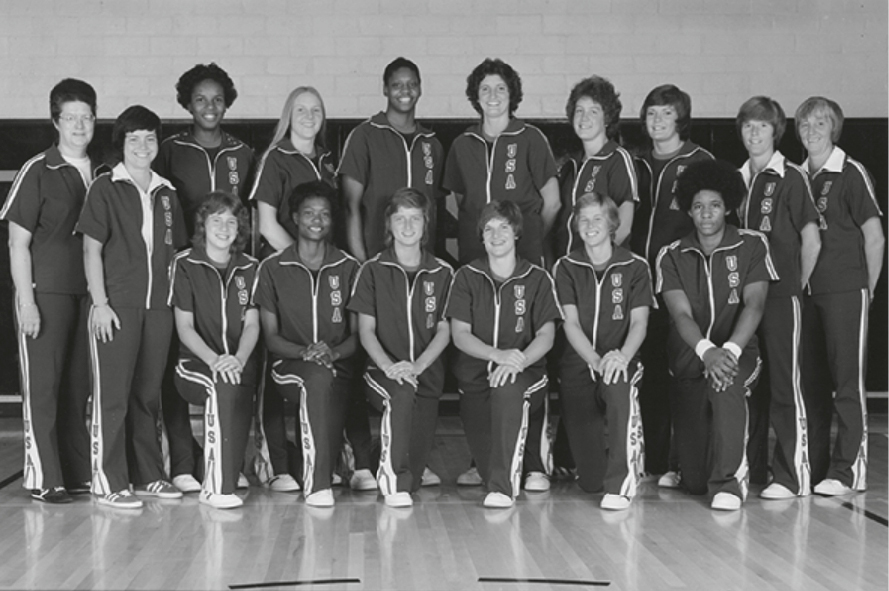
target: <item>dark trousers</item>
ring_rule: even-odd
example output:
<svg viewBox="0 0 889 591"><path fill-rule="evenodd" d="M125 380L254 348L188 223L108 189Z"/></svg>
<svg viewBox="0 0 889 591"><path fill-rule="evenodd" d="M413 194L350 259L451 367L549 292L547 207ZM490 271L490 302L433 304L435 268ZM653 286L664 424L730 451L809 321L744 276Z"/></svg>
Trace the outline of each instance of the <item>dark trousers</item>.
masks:
<svg viewBox="0 0 889 591"><path fill-rule="evenodd" d="M641 361L645 369L645 373L640 385L639 400L646 443L645 468L648 473L661 474L670 470L679 470L678 456L672 448L673 406L671 399L676 386L674 380L669 371L666 345L669 332L669 315L665 306L661 300L661 308L652 309L650 313L646 338L640 350Z"/></svg>
<svg viewBox="0 0 889 591"><path fill-rule="evenodd" d="M179 345L178 338L174 337L171 344L166 368L162 384L162 414L168 442L171 477L187 474L200 478L204 477L202 469L196 470L196 457L201 457L202 451L201 446L194 437L190 420L189 402L182 396L175 382L175 378L179 359Z"/></svg>

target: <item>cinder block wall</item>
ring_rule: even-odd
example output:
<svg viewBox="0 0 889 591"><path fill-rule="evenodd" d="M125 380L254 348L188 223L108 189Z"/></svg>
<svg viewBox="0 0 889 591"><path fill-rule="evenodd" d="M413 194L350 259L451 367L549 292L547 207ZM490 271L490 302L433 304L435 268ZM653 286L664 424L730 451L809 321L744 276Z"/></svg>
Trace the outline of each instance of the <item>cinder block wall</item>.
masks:
<svg viewBox="0 0 889 591"><path fill-rule="evenodd" d="M289 89L302 84L315 85L325 98L331 118L364 117L382 108L380 73L387 62L400 54L415 60L422 69L425 93L419 108L421 117L463 118L475 116L463 95L466 75L483 57L503 57L522 74L526 95L518 114L531 118L562 117L567 92L579 78L594 73L609 77L623 95L624 117L635 117L646 93L657 84L673 81L692 95L696 117L731 117L748 96L767 93L781 102L790 113L807 95L824 94L840 102L849 117L883 117L887 116L887 0L383 0L88 0L0 0L0 118L46 118L48 90L62 77L77 76L92 82L100 94L100 118L114 118L127 104L143 103L167 119L187 116L175 102L173 85L181 72L199 62L216 61L230 72L242 94L228 116L238 118L276 118Z"/></svg>

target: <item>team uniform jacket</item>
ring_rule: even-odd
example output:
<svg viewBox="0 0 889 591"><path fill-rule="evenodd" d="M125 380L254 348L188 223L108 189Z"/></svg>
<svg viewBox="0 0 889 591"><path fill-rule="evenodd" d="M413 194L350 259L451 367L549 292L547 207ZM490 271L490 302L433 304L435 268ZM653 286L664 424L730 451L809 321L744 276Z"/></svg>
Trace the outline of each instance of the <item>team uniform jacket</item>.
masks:
<svg viewBox="0 0 889 591"><path fill-rule="evenodd" d="M445 316L468 323L472 328L472 334L485 343L501 350L514 349L524 350L534 339L538 330L550 321L560 320L562 316L557 301L553 280L544 269L519 258L512 276L500 285L494 279L486 259L479 259L459 269L456 273L451 291L445 309ZM494 368L494 363L475 358L460 352L453 371L465 392L465 386L473 385L481 389L487 388L487 376ZM545 358L541 358L531 367L543 373L546 363Z"/></svg>
<svg viewBox="0 0 889 591"><path fill-rule="evenodd" d="M142 206L139 192L121 162L110 172L99 176L90 187L75 230L94 239L104 246L103 255L106 293L111 306L150 309L167 309L168 281L169 265L176 251L186 245L187 239L181 207L175 190L168 180L154 173L149 194L153 203L153 247L150 253L142 236Z"/></svg>
<svg viewBox="0 0 889 591"><path fill-rule="evenodd" d="M749 284L761 281L776 281L778 276L770 256L766 238L758 232L738 229L726 224L722 243L707 257L703 252L695 234L691 234L663 248L658 256L656 268L657 275L656 294L679 289L685 293L690 303L694 319L705 337L718 346L729 340L743 307L743 290ZM697 378L702 376L704 367L694 350L683 341L671 319L668 353L671 373L678 378ZM743 354L758 358L758 344L754 334L746 345Z"/></svg>
<svg viewBox="0 0 889 591"><path fill-rule="evenodd" d="M409 145L403 135L390 125L384 112L380 112L356 127L349 135L344 146L338 174L348 176L365 186L361 204L365 248L369 257L385 249L385 209L389 199L396 190L405 187L411 187L425 194L433 205L442 197L441 180L444 163L444 150L434 132L417 123L417 131ZM428 243L435 245L435 224L433 219L429 226L430 237Z"/></svg>
<svg viewBox="0 0 889 591"><path fill-rule="evenodd" d="M641 157L636 157L640 206L636 212L631 237L632 251L645 257L653 267L661 248L695 230L690 216L679 208L675 193L678 177L690 163L714 158L711 153L690 141L686 141L676 156L667 163L658 177L654 178L652 172L654 159L650 150Z"/></svg>
<svg viewBox="0 0 889 591"><path fill-rule="evenodd" d="M316 147L316 151L319 155L316 164L312 159L295 149L289 138L285 138L264 156L257 169L255 183L249 197L250 201L261 201L274 207L277 212L277 221L295 240L299 233L291 218L289 203L290 194L297 185L308 182L323 181L335 187L335 166L333 154L329 151L322 151L321 147Z"/></svg>
<svg viewBox="0 0 889 591"><path fill-rule="evenodd" d="M581 327L596 351L601 356L612 350L622 348L629 331L632 310L639 307L656 306L653 297L649 267L645 260L622 247L616 246L611 259L599 279L584 247L580 248L558 260L553 269L560 305L576 305ZM571 346L565 348L562 366L587 365Z"/></svg>
<svg viewBox="0 0 889 591"><path fill-rule="evenodd" d="M812 295L853 291L868 287L868 276L861 227L869 218L882 216L875 195L874 186L869 174L861 163L851 158L839 147L835 147L824 166L812 175L807 161L800 167L809 175L816 206L822 217L821 234L822 246L818 261L809 280L809 290Z"/></svg>
<svg viewBox="0 0 889 591"><path fill-rule="evenodd" d="M611 198L618 207L628 201L634 203L639 201L637 181L633 160L629 153L610 139L596 155L586 158L581 155L570 158L564 163L559 173L561 204L556 232L556 253L567 255L583 244L572 227L574 205L581 196L594 191Z"/></svg>
<svg viewBox="0 0 889 591"><path fill-rule="evenodd" d="M254 159L253 150L238 139L224 132L219 150L212 160L206 150L195 140L191 130L186 130L165 139L161 144L158 157L155 161L154 168L163 177L169 179L177 191L184 213L189 235L193 234L194 217L197 209L208 193L218 190L234 194L246 203L246 194Z"/></svg>
<svg viewBox="0 0 889 591"><path fill-rule="evenodd" d="M481 211L487 203L496 200L510 200L518 203L523 215L523 234L517 245L517 255L535 263L542 261L543 223L540 215L543 205L540 191L551 178L558 174L548 140L539 129L518 119L512 119L506 129L494 141L490 150L484 137L481 123L472 126L454 140L449 153L443 182L446 189L463 196L459 204L458 225L459 260L464 264L486 255L477 231L477 223Z"/></svg>
<svg viewBox="0 0 889 591"><path fill-rule="evenodd" d="M425 251L419 268L413 282L409 284L408 275L398 262L394 252L391 248L385 250L364 264L358 274L348 310L374 317L377 322L377 337L387 355L394 361L415 361L425 350L436 334L438 323L444 319L444 308L454 271L449 265ZM444 382L444 361L441 355L419 378L439 393Z"/></svg>
<svg viewBox="0 0 889 591"><path fill-rule="evenodd" d="M808 223L818 222L820 217L814 203L806 174L800 167L786 160L782 154L776 151L765 169L755 174L751 173L749 160L740 170L749 191L739 211L739 217L743 228L759 231L769 240L770 252L780 279L769 286L768 298L800 296L802 292L800 277L801 231Z"/></svg>

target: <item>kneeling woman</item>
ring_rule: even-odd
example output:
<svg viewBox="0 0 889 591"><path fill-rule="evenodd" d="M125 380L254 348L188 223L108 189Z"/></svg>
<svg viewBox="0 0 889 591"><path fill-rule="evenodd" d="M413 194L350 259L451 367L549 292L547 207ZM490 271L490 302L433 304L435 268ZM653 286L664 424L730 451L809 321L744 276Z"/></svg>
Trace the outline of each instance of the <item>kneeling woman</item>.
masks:
<svg viewBox="0 0 889 591"><path fill-rule="evenodd" d="M265 343L270 355L272 368L271 375L284 398L298 405L303 459L302 485L307 505L326 507L334 505L331 480L336 455L339 451L353 370L352 357L357 347L357 333L354 329L355 317L346 311L359 263L330 243L334 221L333 206L336 202L335 189L323 181L313 181L295 186L288 200L292 220L297 230L297 242L267 258L261 263L255 299L259 307Z"/></svg>
<svg viewBox="0 0 889 591"><path fill-rule="evenodd" d="M649 307L654 304L648 262L613 243L621 221L618 206L608 197L589 192L577 200L572 217L573 229L584 243L582 247L559 259L554 269L558 295L565 316L564 331L569 344L560 361L562 415L577 468L580 487L591 492L602 490L604 481L605 494L601 503L603 509L618 510L627 508L635 493L639 475L643 470L643 441L637 387L643 373L638 353L646 334ZM605 418L608 428L607 455L603 430Z"/></svg>
<svg viewBox="0 0 889 591"><path fill-rule="evenodd" d="M250 298L258 264L255 259L242 253L251 233L248 210L233 194L213 191L197 209L192 248L177 254L172 263L169 303L174 309L175 320L181 346L174 380L180 395L191 404L204 405L204 447L205 467L200 502L222 509L242 506L243 501L234 494L249 432L256 381L257 362L255 348L259 335L259 315Z"/></svg>
<svg viewBox="0 0 889 591"><path fill-rule="evenodd" d="M692 233L662 248L657 259L657 292L662 293L671 318L667 347L670 372L677 380L675 407L675 434L683 486L692 494L710 494L712 509L738 510L747 493L749 476L745 447L748 425L746 400L757 381L761 364L755 332L762 318L769 282L777 279L765 236L758 232L738 229L726 223L725 215L739 207L746 192L740 173L727 162L706 160L689 165L677 183L678 206L692 218L695 228Z"/></svg>
<svg viewBox="0 0 889 591"><path fill-rule="evenodd" d="M360 270L349 309L359 314L359 331L361 342L371 359L365 377L369 387L369 401L383 413L381 425L382 451L377 479L388 506L403 507L412 505L410 493L419 489L428 454L433 444L438 411L438 403L444 383L444 363L441 355L450 340L450 328L442 313L453 275L452 268L423 249L427 240L431 206L425 195L411 188L403 188L393 193L385 212L388 248L367 262Z"/></svg>
<svg viewBox="0 0 889 591"><path fill-rule="evenodd" d="M528 417L544 404L547 382L544 357L553 345L556 320L561 319L552 279L546 271L516 256L516 244L522 232L522 215L518 205L510 201L491 201L481 212L477 228L488 256L471 262L457 271L445 315L450 318L454 342L460 353L454 368L461 394L461 414L471 452L489 492L484 501L485 507L511 507L519 491L524 447L528 428ZM541 465L525 467L531 471L546 472L538 454L528 453L524 457Z"/></svg>

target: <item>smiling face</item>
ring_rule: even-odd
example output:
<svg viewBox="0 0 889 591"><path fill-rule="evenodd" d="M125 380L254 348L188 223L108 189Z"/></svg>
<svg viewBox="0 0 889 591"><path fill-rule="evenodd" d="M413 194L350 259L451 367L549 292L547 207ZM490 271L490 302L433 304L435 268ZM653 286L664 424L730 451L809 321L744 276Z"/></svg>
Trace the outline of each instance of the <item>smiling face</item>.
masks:
<svg viewBox="0 0 889 591"><path fill-rule="evenodd" d="M188 107L188 111L192 114L195 126L206 131L215 131L219 126L226 112L225 96L222 86L216 81L208 79L200 82L194 86Z"/></svg>
<svg viewBox="0 0 889 591"><path fill-rule="evenodd" d="M768 122L760 120L748 120L741 125L741 135L743 143L751 158L771 154L774 150L774 128L772 124Z"/></svg>
<svg viewBox="0 0 889 591"><path fill-rule="evenodd" d="M825 153L833 149L833 143L831 139L831 135L833 130L833 123L829 116L823 111L814 111L799 122L797 126L801 142L810 156L817 156Z"/></svg>
<svg viewBox="0 0 889 591"><path fill-rule="evenodd" d="M508 85L499 75L489 74L484 77L479 86L478 95L478 100L484 117L489 118L495 118L509 115L509 107L510 97Z"/></svg>
<svg viewBox="0 0 889 591"><path fill-rule="evenodd" d="M301 92L293 99L293 109L291 117L291 133L296 135L300 139L314 143L315 138L319 132L324 121L324 110L320 99L312 92Z"/></svg>
<svg viewBox="0 0 889 591"><path fill-rule="evenodd" d="M505 256L515 251L515 248L517 239L515 231L506 218L494 217L487 222L483 228L482 237L486 251L491 258L497 258Z"/></svg>
<svg viewBox="0 0 889 591"><path fill-rule="evenodd" d="M652 105L647 108L646 113L646 129L649 136L654 142L667 142L675 139L679 137L679 133L677 127L678 113L675 107L671 105Z"/></svg>
<svg viewBox="0 0 889 591"><path fill-rule="evenodd" d="M299 239L315 242L326 240L332 227L332 220L331 205L325 197L311 197L306 199L301 203L298 211L293 214L293 220L297 227Z"/></svg>
<svg viewBox="0 0 889 591"><path fill-rule="evenodd" d="M383 90L384 95L388 98L388 105L387 110L402 113L409 113L413 111L422 93L421 83L416 74L412 69L406 67L398 69L391 74Z"/></svg>
<svg viewBox="0 0 889 591"><path fill-rule="evenodd" d="M703 238L717 236L724 230L726 210L724 200L720 194L711 190L702 190L693 197L689 213L694 223L699 238Z"/></svg>
<svg viewBox="0 0 889 591"><path fill-rule="evenodd" d="M612 238L612 230L607 213L600 204L591 204L581 209L576 219L577 230L580 237L588 248L593 249L601 246L610 242Z"/></svg>
<svg viewBox="0 0 889 591"><path fill-rule="evenodd" d="M125 133L123 148L124 163L127 169L141 171L150 169L151 164L158 154L158 139L156 131L140 130Z"/></svg>
<svg viewBox="0 0 889 591"><path fill-rule="evenodd" d="M204 228L206 245L208 252L217 251L221 253L228 252L232 245L238 237L239 223L238 219L229 208L221 211L208 215L204 223Z"/></svg>
<svg viewBox="0 0 889 591"><path fill-rule="evenodd" d="M584 96L577 100L572 121L574 130L579 139L585 142L595 141L604 138L606 131L606 127L604 117L604 111L601 105L590 97Z"/></svg>
<svg viewBox="0 0 889 591"><path fill-rule="evenodd" d="M59 134L59 149L64 154L83 154L93 137L95 124L95 119L91 107L86 103L79 101L70 101L63 103L58 120L53 123Z"/></svg>
<svg viewBox="0 0 889 591"><path fill-rule="evenodd" d="M389 229L391 233L395 244L404 247L416 247L421 245L425 230L425 215L423 210L419 208L409 207L399 207L397 211L390 216L389 221Z"/></svg>

